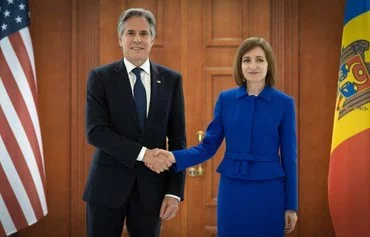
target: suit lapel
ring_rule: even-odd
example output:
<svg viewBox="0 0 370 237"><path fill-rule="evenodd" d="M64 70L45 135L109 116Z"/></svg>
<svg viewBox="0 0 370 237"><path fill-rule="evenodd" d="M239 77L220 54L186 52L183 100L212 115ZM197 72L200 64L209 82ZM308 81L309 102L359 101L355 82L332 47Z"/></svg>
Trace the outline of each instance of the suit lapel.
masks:
<svg viewBox="0 0 370 237"><path fill-rule="evenodd" d="M116 74L119 90L118 97L118 101L122 102L124 108L126 108L132 119L134 124L138 131L142 130L141 129L139 124L139 120L135 103L133 96L131 87L126 68L122 59L114 66L113 70Z"/></svg>
<svg viewBox="0 0 370 237"><path fill-rule="evenodd" d="M160 103L161 94L161 90L163 86L163 79L160 74L157 66L153 63L151 63L151 95L149 111L146 122L149 120L150 121L154 120L155 113Z"/></svg>

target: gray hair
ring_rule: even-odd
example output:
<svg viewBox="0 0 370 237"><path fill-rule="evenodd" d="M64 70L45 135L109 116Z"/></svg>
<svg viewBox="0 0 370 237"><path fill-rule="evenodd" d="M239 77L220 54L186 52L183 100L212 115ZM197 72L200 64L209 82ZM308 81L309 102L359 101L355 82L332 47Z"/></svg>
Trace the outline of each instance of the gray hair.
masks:
<svg viewBox="0 0 370 237"><path fill-rule="evenodd" d="M146 19L149 25L150 33L153 38L155 37L156 33L156 20L153 14L148 10L147 10L140 8L130 8L121 13L120 17L119 18L117 29L118 33L118 37L120 38L124 30L123 26L126 21L130 18L135 16L136 17L142 17Z"/></svg>

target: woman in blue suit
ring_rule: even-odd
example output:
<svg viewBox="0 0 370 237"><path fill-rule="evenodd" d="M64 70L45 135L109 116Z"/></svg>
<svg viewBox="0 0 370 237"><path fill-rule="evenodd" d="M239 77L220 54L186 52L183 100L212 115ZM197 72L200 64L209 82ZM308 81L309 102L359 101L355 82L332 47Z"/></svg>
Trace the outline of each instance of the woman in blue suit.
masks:
<svg viewBox="0 0 370 237"><path fill-rule="evenodd" d="M225 137L226 145L226 151L217 171L221 174L219 185L217 217L218 237L283 237L285 232L289 233L294 229L297 219L297 156L295 112L293 98L275 89L274 85L276 81L277 73L275 58L269 43L262 38L253 37L245 40L238 49L234 63L234 79L239 87L221 92L215 107L214 118L207 129L206 135L202 143L192 148L170 152L161 150L160 153L175 161L173 168L179 171L205 161L213 156Z"/></svg>

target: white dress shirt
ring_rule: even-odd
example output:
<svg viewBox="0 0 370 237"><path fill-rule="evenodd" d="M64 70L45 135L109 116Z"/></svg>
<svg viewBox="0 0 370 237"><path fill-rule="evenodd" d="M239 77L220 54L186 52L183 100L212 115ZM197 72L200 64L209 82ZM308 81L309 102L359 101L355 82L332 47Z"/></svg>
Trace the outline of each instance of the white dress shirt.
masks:
<svg viewBox="0 0 370 237"><path fill-rule="evenodd" d="M150 103L151 88L150 67L150 62L148 58L140 67L142 70L140 76L141 74L141 79L145 89L146 93L147 108L146 112L146 116L148 115ZM124 63L126 67L131 87L133 97L134 95L134 86L136 82L136 77L132 70L137 67L134 65L125 58L124 59ZM146 151L146 147L143 146L137 158L138 161L142 161L144 157L144 155Z"/></svg>
<svg viewBox="0 0 370 237"><path fill-rule="evenodd" d="M150 62L148 58L140 67L142 69L141 72L140 76L146 92L146 99L147 103L146 116L148 116L150 104L151 92L151 81L150 66ZM131 87L133 97L134 95L134 86L136 82L136 77L132 70L137 67L126 59L127 58L124 58L124 62L128 75ZM147 148L143 146L137 158L138 161L142 161L144 157ZM174 195L168 194L164 195L167 196L173 197L180 201L180 197Z"/></svg>

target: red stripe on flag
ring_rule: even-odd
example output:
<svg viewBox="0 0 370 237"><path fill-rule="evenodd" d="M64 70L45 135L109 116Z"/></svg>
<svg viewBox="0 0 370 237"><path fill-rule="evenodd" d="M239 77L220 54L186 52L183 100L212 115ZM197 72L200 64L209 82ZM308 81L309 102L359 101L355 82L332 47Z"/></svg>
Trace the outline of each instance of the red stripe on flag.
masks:
<svg viewBox="0 0 370 237"><path fill-rule="evenodd" d="M0 134L4 134L7 136L2 136L5 145L14 165L26 191L27 195L30 200L31 204L36 216L37 220L41 219L44 215L43 214L41 203L39 196L37 192L36 186L33 179L32 180L32 175L25 161L24 157L11 129L9 124L6 119L4 114L2 108L0 108L0 121L2 121L0 129Z"/></svg>
<svg viewBox="0 0 370 237"><path fill-rule="evenodd" d="M16 228L18 230L28 226L28 224L20 206L7 178L4 171L2 166L0 166L0 188L3 192L2 196L4 200L4 202L8 209L9 213ZM11 210L9 210L9 207L11 207Z"/></svg>
<svg viewBox="0 0 370 237"><path fill-rule="evenodd" d="M35 81L33 71L31 64L30 59L25 46L24 41L23 41L19 32L15 32L17 33L14 33L8 37L11 44L13 48L22 67L25 74L32 93L32 95L34 99L36 107L37 108L38 103L38 99Z"/></svg>
<svg viewBox="0 0 370 237"><path fill-rule="evenodd" d="M2 51L0 49L0 77L2 78L4 85L13 104L20 120L24 129L33 151L39 171L41 175L43 183L45 189L45 176L42 161L40 149L37 139L36 133L32 123L32 121L25 102L23 97L8 66L7 65Z"/></svg>
<svg viewBox="0 0 370 237"><path fill-rule="evenodd" d="M2 225L0 223L0 236L6 236L5 233L5 231Z"/></svg>
<svg viewBox="0 0 370 237"><path fill-rule="evenodd" d="M370 199L369 195L370 173L369 174L370 166L370 148L369 144L370 132L370 128L342 142L331 154L329 175L328 179L329 183L329 202L331 214L337 237L344 236L368 237L370 231L369 219L370 213Z"/></svg>

